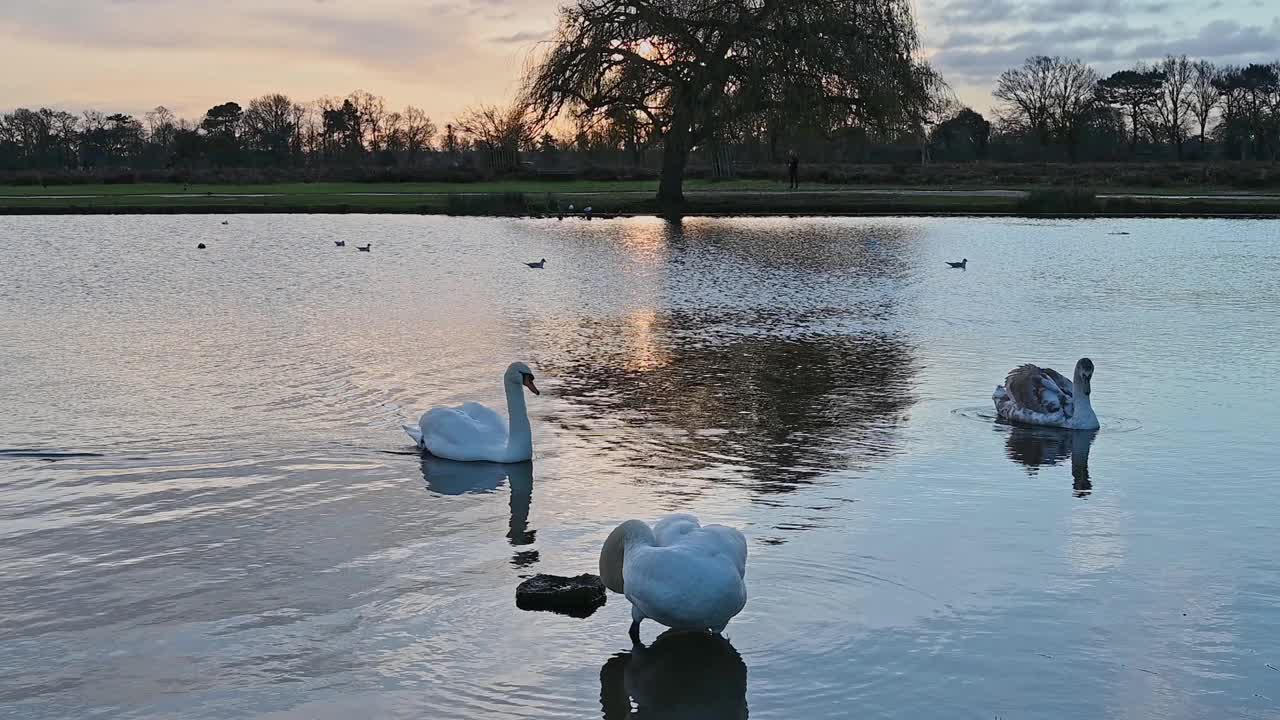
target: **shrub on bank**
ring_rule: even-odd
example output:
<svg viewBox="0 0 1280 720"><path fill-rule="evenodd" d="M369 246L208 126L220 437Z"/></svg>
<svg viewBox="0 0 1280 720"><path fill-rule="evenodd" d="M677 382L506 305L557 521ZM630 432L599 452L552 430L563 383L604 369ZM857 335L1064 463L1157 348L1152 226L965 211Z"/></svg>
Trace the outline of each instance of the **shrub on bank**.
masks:
<svg viewBox="0 0 1280 720"><path fill-rule="evenodd" d="M800 173L802 182L847 185L950 187L996 187L1191 188L1217 187L1256 190L1280 190L1280 163L1244 162L1192 163L985 163L865 164L816 163L801 160ZM547 181L593 180L597 181L656 180L660 174L654 168L594 165L575 169L539 169L526 166L499 176L469 167L399 167L361 166L238 168L0 171L0 185L68 185L152 183L239 184L346 182L377 183L424 182L470 183L500 177ZM787 176L785 164L759 163L735 167L736 178L773 181L784 186ZM705 164L692 163L684 175L693 180L713 177Z"/></svg>
<svg viewBox="0 0 1280 720"><path fill-rule="evenodd" d="M1097 210L1096 194L1091 190L1082 188L1050 189L1037 189L1030 191L1026 197L1018 202L1018 211L1029 214L1051 214L1064 213L1076 214L1093 212Z"/></svg>

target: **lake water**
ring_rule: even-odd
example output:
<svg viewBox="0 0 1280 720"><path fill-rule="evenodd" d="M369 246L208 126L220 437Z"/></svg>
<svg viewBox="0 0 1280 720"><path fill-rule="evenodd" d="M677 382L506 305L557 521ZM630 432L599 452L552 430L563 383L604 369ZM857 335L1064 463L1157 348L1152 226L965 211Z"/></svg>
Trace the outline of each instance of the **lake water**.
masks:
<svg viewBox="0 0 1280 720"><path fill-rule="evenodd" d="M0 718L582 718L594 716L808 718L1280 718L1280 411L1280 223L1218 220L811 219L563 221L354 216L86 217L0 217ZM617 522L678 511L740 527L749 540L748 604L720 640L644 629L645 649L630 653L628 603L618 595L586 620L515 608L514 589L529 574L595 572L599 544ZM418 456L399 426L432 405L477 400L501 406L500 374L513 359L534 366L543 395L530 398L536 457L530 466L453 468ZM1082 354L1096 362L1092 396L1104 427L1094 438L1011 430L990 421L990 392L1012 366L1028 360L1069 372ZM943 265L967 256L966 272ZM521 264L546 257L542 272Z"/></svg>

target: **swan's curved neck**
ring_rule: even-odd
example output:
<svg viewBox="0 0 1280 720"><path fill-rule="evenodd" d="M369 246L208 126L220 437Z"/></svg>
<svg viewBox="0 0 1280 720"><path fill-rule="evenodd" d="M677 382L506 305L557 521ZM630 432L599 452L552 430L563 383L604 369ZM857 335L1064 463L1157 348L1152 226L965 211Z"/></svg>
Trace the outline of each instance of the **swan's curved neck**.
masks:
<svg viewBox="0 0 1280 720"><path fill-rule="evenodd" d="M1077 377L1074 386L1078 388L1073 399L1073 412L1071 425L1082 428L1092 429L1097 427L1098 421L1091 404L1090 381Z"/></svg>
<svg viewBox="0 0 1280 720"><path fill-rule="evenodd" d="M600 574L602 581L608 589L618 593L624 593L623 569L627 553L638 546L653 546L656 542L653 532L648 524L638 520L629 520L616 527L605 541L600 557Z"/></svg>
<svg viewBox="0 0 1280 720"><path fill-rule="evenodd" d="M528 416L523 386L517 383L506 382L505 387L509 425L507 451L509 456L524 460L532 458L532 442L530 422Z"/></svg>

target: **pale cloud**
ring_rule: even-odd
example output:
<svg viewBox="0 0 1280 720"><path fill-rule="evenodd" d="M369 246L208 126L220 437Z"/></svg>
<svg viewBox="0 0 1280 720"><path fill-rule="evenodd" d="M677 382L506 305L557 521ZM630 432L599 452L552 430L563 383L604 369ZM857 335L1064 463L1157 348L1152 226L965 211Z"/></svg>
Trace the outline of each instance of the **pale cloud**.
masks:
<svg viewBox="0 0 1280 720"><path fill-rule="evenodd" d="M956 90L960 99L984 113L992 106L991 90L999 73L1034 55L1057 55L1082 59L1104 76L1140 61L1152 62L1168 54L1184 54L1221 63L1267 62L1280 59L1280 18L1273 9L1259 11L1252 0L1162 0L1129 3L1119 0L950 0L922 7L929 59Z"/></svg>
<svg viewBox="0 0 1280 720"><path fill-rule="evenodd" d="M190 0L0 0L0 64L23 70L0 75L0 107L23 105L96 106L135 113L163 103L193 118L215 103L279 91L303 101L362 88L386 96L391 105L417 104L443 122L473 103L501 101L515 92L530 46L554 25L557 0L510 3L497 0L440 0L434 3L407 0L279 0L272 2L228 0L212 3Z"/></svg>
<svg viewBox="0 0 1280 720"><path fill-rule="evenodd" d="M242 102L267 92L283 92L300 101L362 89L385 96L391 105L417 104L442 123L471 104L504 102L515 92L530 52L551 34L560 0L218 0L0 0L0 108L46 105L139 113L163 103L191 118L229 98ZM918 7L927 54L964 100L983 112L991 106L990 90L1000 72L1037 53L1079 57L1105 74L1136 61L1182 52L1223 62L1269 60L1280 54L1280 19L1272 5L1256 0L922 0Z"/></svg>
<svg viewBox="0 0 1280 720"><path fill-rule="evenodd" d="M539 32L535 31L521 31L508 35L492 38L494 42L506 44L526 44L541 41L547 39L551 35L550 31Z"/></svg>
<svg viewBox="0 0 1280 720"><path fill-rule="evenodd" d="M1187 54L1191 56L1204 56L1233 61L1268 60L1280 59L1280 18L1276 18L1268 27L1241 24L1233 20L1218 20L1208 23L1193 36L1140 44L1135 49L1135 54L1142 57L1154 57L1173 52Z"/></svg>

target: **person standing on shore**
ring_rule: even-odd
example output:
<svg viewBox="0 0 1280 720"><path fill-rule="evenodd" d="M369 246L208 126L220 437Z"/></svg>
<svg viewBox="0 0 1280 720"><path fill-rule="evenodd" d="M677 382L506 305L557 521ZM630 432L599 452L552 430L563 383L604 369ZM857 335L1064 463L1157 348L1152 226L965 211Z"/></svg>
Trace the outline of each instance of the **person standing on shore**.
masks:
<svg viewBox="0 0 1280 720"><path fill-rule="evenodd" d="M798 168L799 162L798 157L794 150L790 150L788 154L787 164L789 180L789 189L798 189Z"/></svg>

